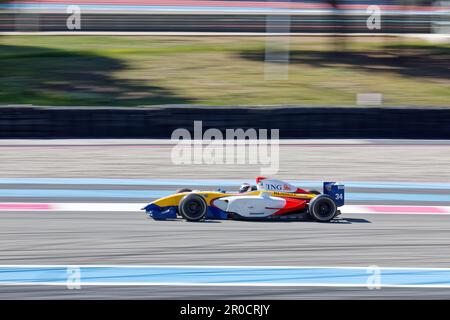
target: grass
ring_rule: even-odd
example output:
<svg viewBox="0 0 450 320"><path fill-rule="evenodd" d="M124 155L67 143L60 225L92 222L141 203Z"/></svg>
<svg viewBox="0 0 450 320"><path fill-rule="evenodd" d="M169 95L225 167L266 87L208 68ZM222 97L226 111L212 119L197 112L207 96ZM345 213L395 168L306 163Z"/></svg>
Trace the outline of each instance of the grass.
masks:
<svg viewBox="0 0 450 320"><path fill-rule="evenodd" d="M385 105L430 106L450 106L450 44L433 45L416 40L403 40L372 38L353 39L338 50L328 38L290 38L290 51L289 77L285 80L265 80L265 53L266 37L186 37L100 36L6 36L0 38L0 104L70 105L99 106L127 106L167 104L231 105L271 105L275 104L302 105L354 105L358 93L382 93Z"/></svg>

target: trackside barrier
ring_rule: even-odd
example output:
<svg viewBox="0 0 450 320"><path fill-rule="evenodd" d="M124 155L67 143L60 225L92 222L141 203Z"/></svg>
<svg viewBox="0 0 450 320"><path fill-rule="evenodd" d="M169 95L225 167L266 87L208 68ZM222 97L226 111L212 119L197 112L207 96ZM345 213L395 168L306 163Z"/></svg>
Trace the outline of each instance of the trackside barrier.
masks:
<svg viewBox="0 0 450 320"><path fill-rule="evenodd" d="M193 131L193 120L203 120L203 131L209 128L228 129L280 129L280 139L320 138L417 139L450 139L450 108L404 108L398 107L372 108L350 107L308 107L304 106L292 107L240 107L236 106L222 107L166 106L131 108L66 107L5 106L0 106L0 138L156 138L169 139L174 129L183 128Z"/></svg>

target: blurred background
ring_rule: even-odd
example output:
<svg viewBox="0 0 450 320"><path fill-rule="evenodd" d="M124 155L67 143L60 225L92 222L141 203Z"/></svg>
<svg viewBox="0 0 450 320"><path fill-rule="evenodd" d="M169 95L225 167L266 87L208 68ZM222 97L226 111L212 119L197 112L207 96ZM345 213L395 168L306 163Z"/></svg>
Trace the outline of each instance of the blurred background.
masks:
<svg viewBox="0 0 450 320"><path fill-rule="evenodd" d="M210 128L280 129L280 139L450 139L450 1L404 0L385 1L347 0L337 1L315 0L270 1L204 0L125 0L121 1L89 0L29 0L25 1L1 1L0 10L0 137L5 139L130 138L170 139L173 130L180 128L192 129L194 120L203 120L203 130ZM341 141L333 141L313 151L308 144L295 147L286 145L281 157L280 177L297 177L296 167L302 163L312 168L306 173L297 173L300 178L320 179L325 175L346 179L403 180L446 181L448 146L430 144L427 152L423 152L424 143L406 144L400 142L377 149L371 143L362 149ZM246 165L204 171L204 165L185 167L168 165L170 150L164 146L147 150L132 147L136 142L127 141L128 156L107 145L99 149L66 146L63 153L48 146L42 151L21 149L21 157L7 142L3 154L3 176L108 177L138 176L157 177L192 175L253 178L260 170ZM55 158L66 159L55 164ZM360 170L353 170L358 162Z"/></svg>
<svg viewBox="0 0 450 320"><path fill-rule="evenodd" d="M172 104L207 105L281 105L329 106L377 105L398 106L448 106L450 98L449 82L450 72L449 56L450 2L421 0L344 0L340 1L312 0L271 1L205 0L141 0L119 1L80 0L76 1L41 0L37 1L0 1L0 104L27 104L50 106L134 106Z"/></svg>

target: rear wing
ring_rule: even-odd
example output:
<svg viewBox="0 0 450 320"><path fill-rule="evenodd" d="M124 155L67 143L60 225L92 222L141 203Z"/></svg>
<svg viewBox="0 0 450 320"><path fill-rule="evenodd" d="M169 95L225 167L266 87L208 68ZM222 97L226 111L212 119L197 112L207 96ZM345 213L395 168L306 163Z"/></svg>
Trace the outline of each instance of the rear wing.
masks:
<svg viewBox="0 0 450 320"><path fill-rule="evenodd" d="M344 185L339 183L333 182L324 182L323 185L323 193L331 197L334 201L338 207L343 206L345 202L345 189Z"/></svg>

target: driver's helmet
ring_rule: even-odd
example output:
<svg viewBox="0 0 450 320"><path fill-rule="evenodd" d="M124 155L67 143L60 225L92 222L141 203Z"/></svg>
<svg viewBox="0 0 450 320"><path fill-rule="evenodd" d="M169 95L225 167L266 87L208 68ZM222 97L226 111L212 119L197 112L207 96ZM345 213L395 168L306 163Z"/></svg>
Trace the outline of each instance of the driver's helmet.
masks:
<svg viewBox="0 0 450 320"><path fill-rule="evenodd" d="M248 183L243 183L240 188L239 191L239 193L244 193L250 191L256 190L256 187L252 186Z"/></svg>

